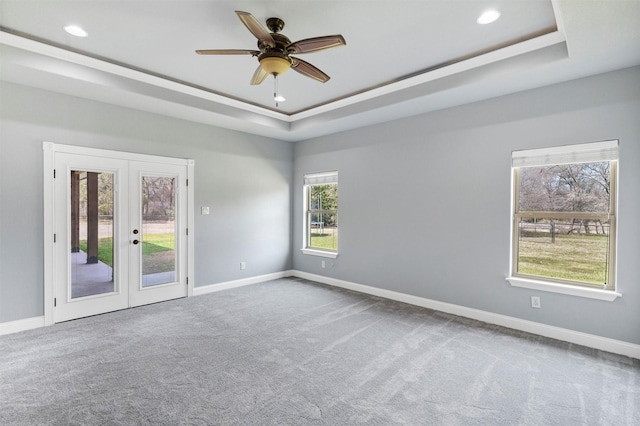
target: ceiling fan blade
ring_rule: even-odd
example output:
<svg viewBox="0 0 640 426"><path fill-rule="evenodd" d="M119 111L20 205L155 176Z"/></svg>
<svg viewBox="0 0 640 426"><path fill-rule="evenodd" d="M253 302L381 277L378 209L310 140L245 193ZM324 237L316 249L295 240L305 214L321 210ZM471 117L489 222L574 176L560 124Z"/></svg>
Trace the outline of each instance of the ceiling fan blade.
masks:
<svg viewBox="0 0 640 426"><path fill-rule="evenodd" d="M301 40L292 43L286 47L287 52L295 54L308 53L340 46L346 45L346 42L342 35L338 34L339 35L334 35L317 37Z"/></svg>
<svg viewBox="0 0 640 426"><path fill-rule="evenodd" d="M247 28L255 37L266 45L271 47L275 47L275 42L273 38L270 34L260 23L253 15L247 12L240 11L236 11L236 13L240 19Z"/></svg>
<svg viewBox="0 0 640 426"><path fill-rule="evenodd" d="M195 53L202 55L243 55L247 54L255 56L259 55L260 52L256 50L231 49L206 49L204 50L196 50Z"/></svg>
<svg viewBox="0 0 640 426"><path fill-rule="evenodd" d="M323 83L325 83L331 78L322 71L316 67L307 62L297 58L292 58L292 63L291 68L305 76L309 77Z"/></svg>
<svg viewBox="0 0 640 426"><path fill-rule="evenodd" d="M252 78L251 81L251 85L258 85L262 83L266 78L269 74L260 66L258 66L258 67L254 73Z"/></svg>

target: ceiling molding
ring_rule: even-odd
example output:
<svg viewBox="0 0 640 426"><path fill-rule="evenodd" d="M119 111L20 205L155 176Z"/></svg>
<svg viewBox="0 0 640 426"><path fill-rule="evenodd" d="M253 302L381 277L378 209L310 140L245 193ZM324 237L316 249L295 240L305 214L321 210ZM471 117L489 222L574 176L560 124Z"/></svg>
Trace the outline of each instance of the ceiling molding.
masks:
<svg viewBox="0 0 640 426"><path fill-rule="evenodd" d="M475 21L483 2L407 2L404 9L392 2L381 0L365 11L347 2L329 11L321 1L310 1L293 8L274 1L268 11L258 0L247 3L260 19L283 12L293 34L343 31L349 47L313 56L313 62L336 77L324 86L294 73L279 85L289 100L278 109L271 106L272 92L269 85L249 85L244 76L255 66L254 58L222 57L206 60L193 52L192 46L213 36L213 46L244 45L253 38L236 20L224 18L233 15L233 6L225 2L191 2L187 8L175 2L163 2L153 6L137 3L127 6L101 0L77 8L62 0L42 2L36 9L19 0L5 0L0 18L0 80L218 127L294 142L542 87L629 67L640 65L640 2L633 0L582 3L572 0L522 1L497 0L503 15L496 25L478 26ZM61 29L71 13L90 27L90 37L76 39ZM361 11L362 21L351 22L348 13ZM121 22L121 31L113 32L109 21ZM173 23L176 33L167 34L166 23ZM380 31L375 22L386 22L385 31Z"/></svg>
<svg viewBox="0 0 640 426"><path fill-rule="evenodd" d="M76 82L80 90L72 94L185 119L292 141L299 140L300 134L316 136L330 132L321 129L327 122L362 113L426 95L431 91L442 91L442 82L453 76L470 76L485 67L501 63L535 52L542 58L541 52L565 44L565 38L559 31L547 34L426 72L349 97L301 112L289 115L227 97L185 84L68 50L8 32L2 31L0 35L0 45L13 48L28 55L5 52L4 57L8 56L16 67L30 69L41 76L46 75ZM50 86L42 83L41 87L50 90L66 86L54 84ZM11 82L11 72L5 70L3 78ZM114 90L123 92L116 97L120 100L113 99ZM102 93L100 89L111 92L111 96ZM19 70L15 74L23 75Z"/></svg>

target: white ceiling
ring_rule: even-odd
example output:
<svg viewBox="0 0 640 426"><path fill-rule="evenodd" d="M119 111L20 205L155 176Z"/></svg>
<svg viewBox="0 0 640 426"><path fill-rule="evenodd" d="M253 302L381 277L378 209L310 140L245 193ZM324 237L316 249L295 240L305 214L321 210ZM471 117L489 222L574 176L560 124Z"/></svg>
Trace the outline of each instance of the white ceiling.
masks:
<svg viewBox="0 0 640 426"><path fill-rule="evenodd" d="M0 0L0 79L279 139L295 141L448 107L640 64L640 0L393 0L381 1L283 0L271 1L139 0ZM286 24L283 33L293 40L340 33L346 38L347 46L299 56L332 76L328 83L320 83L291 71L279 78L279 90L288 99L276 108L273 98L273 78L256 87L248 84L258 63L252 56L199 56L194 49L256 49L256 40L235 15L235 9L250 12L261 22L272 16L283 18ZM475 23L480 13L493 7L503 14L497 22L485 26ZM62 30L67 24L80 24L90 35L84 39L71 36Z"/></svg>

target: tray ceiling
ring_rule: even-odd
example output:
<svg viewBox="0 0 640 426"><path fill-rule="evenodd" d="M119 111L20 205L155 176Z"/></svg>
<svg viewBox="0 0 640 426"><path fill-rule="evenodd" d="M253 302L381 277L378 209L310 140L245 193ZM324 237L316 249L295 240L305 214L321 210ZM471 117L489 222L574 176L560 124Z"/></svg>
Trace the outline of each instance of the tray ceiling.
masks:
<svg viewBox="0 0 640 426"><path fill-rule="evenodd" d="M1 0L0 8L2 79L201 122L293 141L395 118L443 108L640 63L639 1L516 1L374 1L151 1L51 0L47 1ZM284 34L293 40L331 34L343 34L347 46L297 56L332 76L328 83L320 83L291 71L279 77L278 87L287 100L275 106L273 77L256 87L248 84L259 62L252 56L196 56L195 49L257 49L256 40L237 17L234 10L250 11L261 23L272 16L285 20ZM480 25L475 20L486 9L499 9L501 18L492 24ZM88 37L72 37L62 29L67 24L78 24L88 32Z"/></svg>

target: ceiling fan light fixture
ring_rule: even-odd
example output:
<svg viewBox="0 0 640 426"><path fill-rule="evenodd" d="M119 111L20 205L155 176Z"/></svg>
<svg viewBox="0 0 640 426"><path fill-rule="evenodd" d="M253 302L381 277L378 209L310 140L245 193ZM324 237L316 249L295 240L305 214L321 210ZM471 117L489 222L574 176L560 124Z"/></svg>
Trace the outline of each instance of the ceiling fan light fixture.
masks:
<svg viewBox="0 0 640 426"><path fill-rule="evenodd" d="M491 23L496 21L501 15L501 13L497 10L487 10L478 17L477 22L479 24L483 25Z"/></svg>
<svg viewBox="0 0 640 426"><path fill-rule="evenodd" d="M282 75L291 68L291 62L284 58L276 56L267 56L260 59L260 65L265 72L272 75Z"/></svg>

